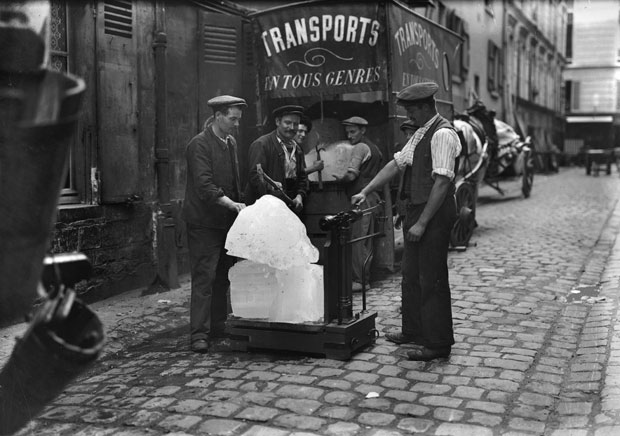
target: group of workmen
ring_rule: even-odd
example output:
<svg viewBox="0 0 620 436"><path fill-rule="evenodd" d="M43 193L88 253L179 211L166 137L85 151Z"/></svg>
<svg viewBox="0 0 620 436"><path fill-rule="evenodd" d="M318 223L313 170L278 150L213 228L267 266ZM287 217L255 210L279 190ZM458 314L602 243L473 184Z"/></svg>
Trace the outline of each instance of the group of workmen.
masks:
<svg viewBox="0 0 620 436"><path fill-rule="evenodd" d="M397 103L406 109L409 119L401 126L409 140L385 166L379 148L366 137L367 119L356 116L342 121L348 139L353 146L350 162L345 174L337 180L344 184L352 205L366 209L380 202L379 190L397 175L402 176L398 199L403 214L404 250L402 261L402 328L400 332L385 334L386 339L397 344L410 344L407 354L410 360L429 360L448 356L454 343L447 259L450 232L456 218L455 187L455 163L462 147L451 123L437 113L434 96L438 89L438 84L427 82L409 86L397 94ZM246 103L241 97L219 96L208 101L214 116L187 145L187 185L182 214L186 222L191 273L190 331L191 350L201 353L208 352L210 339L225 336L225 324L230 308L228 271L235 261L224 249L227 233L239 212L267 193L282 199L297 214L302 212L308 193L307 174L323 169L323 162L317 161L307 167L300 143L313 126L301 106L287 105L274 109L275 129L255 140L249 147L248 158L249 175L246 187L240 185L237 145L232 134L239 125ZM353 244L352 269L353 291L359 291L368 278L363 268L370 246L365 244ZM372 233L373 214L366 214L352 227L352 239Z"/></svg>

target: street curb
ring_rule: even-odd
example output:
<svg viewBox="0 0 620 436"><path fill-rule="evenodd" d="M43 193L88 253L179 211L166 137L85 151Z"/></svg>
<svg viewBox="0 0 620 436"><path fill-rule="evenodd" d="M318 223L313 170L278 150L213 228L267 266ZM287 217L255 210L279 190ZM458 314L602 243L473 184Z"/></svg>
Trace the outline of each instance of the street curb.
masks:
<svg viewBox="0 0 620 436"><path fill-rule="evenodd" d="M620 202L617 201L589 257L579 281L579 285L597 285L600 290L598 296L595 300L568 303L561 316L565 321L557 323L566 327L577 325L582 327L576 334L576 340L566 372L563 376L553 413L547 421L547 433L553 436L565 435L567 431L585 429L594 430L596 434L620 434L619 418L620 414L620 388L616 380L620 370L620 342L618 320L620 277ZM600 405L594 400L601 397Z"/></svg>

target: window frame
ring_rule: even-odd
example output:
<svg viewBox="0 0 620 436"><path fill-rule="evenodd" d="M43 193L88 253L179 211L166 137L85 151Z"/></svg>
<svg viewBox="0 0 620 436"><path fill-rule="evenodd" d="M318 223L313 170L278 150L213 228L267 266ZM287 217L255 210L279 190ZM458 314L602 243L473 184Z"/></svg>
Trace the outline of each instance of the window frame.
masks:
<svg viewBox="0 0 620 436"><path fill-rule="evenodd" d="M67 0L51 0L50 5L50 53L48 62L48 66L51 70L63 73L71 73L73 68L73 63L71 60L71 51L72 51L70 34L69 3ZM67 171L65 182L60 192L59 204L63 205L80 203L81 199L80 194L77 188L76 171L76 140L74 134L69 147ZM64 51L56 41L63 39L65 43ZM64 62L58 63L54 59L64 58ZM58 16L56 13L56 6L62 10ZM64 31L64 35L58 33Z"/></svg>

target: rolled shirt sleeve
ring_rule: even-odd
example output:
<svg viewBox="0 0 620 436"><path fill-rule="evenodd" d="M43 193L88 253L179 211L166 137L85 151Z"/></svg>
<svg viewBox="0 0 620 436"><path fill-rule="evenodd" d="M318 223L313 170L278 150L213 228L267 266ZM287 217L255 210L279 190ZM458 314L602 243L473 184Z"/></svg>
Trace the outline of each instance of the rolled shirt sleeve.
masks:
<svg viewBox="0 0 620 436"><path fill-rule="evenodd" d="M365 162L370 159L371 155L371 151L368 145L362 142L355 144L351 154L350 164L347 170L350 172L354 173L356 177L359 176L361 165Z"/></svg>
<svg viewBox="0 0 620 436"><path fill-rule="evenodd" d="M454 170L455 160L459 155L461 151L461 146L459 137L453 129L441 128L434 133L431 139L432 174L445 176L451 179L455 176ZM413 158L416 147L439 115L434 115L423 127L419 128L405 145L400 152L394 153L394 159L400 171L403 171L407 165L412 165Z"/></svg>
<svg viewBox="0 0 620 436"><path fill-rule="evenodd" d="M405 145L402 149L394 154L394 160L399 170L402 171L405 169L406 165L410 165L412 161L414 148L415 150L414 142L415 134Z"/></svg>
<svg viewBox="0 0 620 436"><path fill-rule="evenodd" d="M445 128L441 128L435 132L431 140L431 152L433 167L432 174L445 176L452 180L455 176L454 170L455 160L459 155L461 151L461 145L458 136L454 130Z"/></svg>

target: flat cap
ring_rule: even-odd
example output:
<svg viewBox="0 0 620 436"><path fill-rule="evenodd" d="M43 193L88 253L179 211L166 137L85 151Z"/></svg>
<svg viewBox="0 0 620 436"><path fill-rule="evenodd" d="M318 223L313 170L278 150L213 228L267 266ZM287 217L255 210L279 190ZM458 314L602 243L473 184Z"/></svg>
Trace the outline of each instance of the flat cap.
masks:
<svg viewBox="0 0 620 436"><path fill-rule="evenodd" d="M424 82L415 84L409 86L400 91L396 96L397 102L398 105L405 106L409 105L415 101L424 99L428 98L432 96L438 91L439 87L436 83L432 82Z"/></svg>
<svg viewBox="0 0 620 436"><path fill-rule="evenodd" d="M407 120L400 125L400 130L404 132L406 130L417 130L419 127L414 124L413 121L409 120Z"/></svg>
<svg viewBox="0 0 620 436"><path fill-rule="evenodd" d="M207 105L213 108L227 106L239 106L246 107L247 105L245 100L241 98L228 95L222 95L212 98L207 101Z"/></svg>
<svg viewBox="0 0 620 436"><path fill-rule="evenodd" d="M368 125L368 121L361 117L355 116L346 119L342 121L342 125L349 125L366 126Z"/></svg>
<svg viewBox="0 0 620 436"><path fill-rule="evenodd" d="M277 108L273 110L272 114L274 118L278 118L290 114L292 114L301 116L305 110L302 106L294 105L285 105Z"/></svg>

